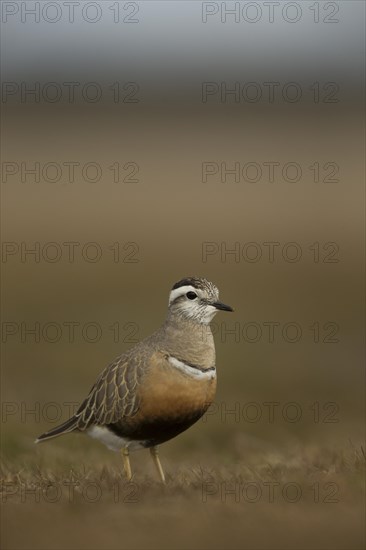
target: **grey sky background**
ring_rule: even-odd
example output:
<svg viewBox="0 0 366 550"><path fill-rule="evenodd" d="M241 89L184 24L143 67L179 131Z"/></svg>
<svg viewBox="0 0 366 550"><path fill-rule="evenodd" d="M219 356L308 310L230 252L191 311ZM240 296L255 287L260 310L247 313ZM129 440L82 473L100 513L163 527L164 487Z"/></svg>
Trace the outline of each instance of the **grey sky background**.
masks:
<svg viewBox="0 0 366 550"><path fill-rule="evenodd" d="M75 7L73 24L69 22L69 8L60 1L59 20L54 23L45 21L45 17L51 20L58 15L51 2L40 2L40 21L36 22L21 4L34 9L35 2L2 2L2 73L5 80L46 80L59 79L80 80L126 79L143 81L151 91L164 87L187 89L203 80L218 79L231 79L249 81L261 78L271 80L282 78L293 80L309 77L326 80L338 78L353 86L364 74L363 61L364 37L363 33L365 4L361 1L318 2L320 23L315 23L314 2L278 2L273 6L274 22L270 22L270 8L262 2L251 2L255 6L247 10L246 18L253 19L259 17L258 22L248 23L240 12L237 23L234 15L227 14L226 23L220 20L225 16L220 10L220 3L211 2L207 9L201 2L120 2L120 23L113 23L114 12L110 8L116 3L105 1L95 3L99 8L89 7L86 16L92 20L100 9L100 20L94 23L86 21L82 10L88 2L81 2ZM218 14L207 15L207 22L203 23L203 10L219 8ZM122 22L125 17L139 21L135 23ZM284 17L293 19L299 17L298 22L288 23ZM42 12L45 4L50 4L43 17ZM227 2L228 9L234 6L236 2ZM331 19L339 22L327 23L323 19ZM249 2L240 2L240 9ZM18 9L17 13L12 14L7 12Z"/></svg>

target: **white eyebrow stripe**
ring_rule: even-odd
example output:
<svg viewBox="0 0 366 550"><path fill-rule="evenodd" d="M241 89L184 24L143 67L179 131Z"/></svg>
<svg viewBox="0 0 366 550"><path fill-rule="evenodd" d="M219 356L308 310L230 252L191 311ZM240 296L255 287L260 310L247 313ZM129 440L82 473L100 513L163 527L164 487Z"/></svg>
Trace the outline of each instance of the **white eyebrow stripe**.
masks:
<svg viewBox="0 0 366 550"><path fill-rule="evenodd" d="M172 356L169 356L168 361L172 366L178 369L188 375L197 379L212 379L216 377L216 368L214 367L209 368L206 370L201 370L197 368L192 367L188 365L182 361Z"/></svg>
<svg viewBox="0 0 366 550"><path fill-rule="evenodd" d="M175 289L170 292L169 301L169 305L178 297L185 294L190 291L192 291L196 293L197 294L198 293L196 288L191 285L184 285L186 286L182 286Z"/></svg>

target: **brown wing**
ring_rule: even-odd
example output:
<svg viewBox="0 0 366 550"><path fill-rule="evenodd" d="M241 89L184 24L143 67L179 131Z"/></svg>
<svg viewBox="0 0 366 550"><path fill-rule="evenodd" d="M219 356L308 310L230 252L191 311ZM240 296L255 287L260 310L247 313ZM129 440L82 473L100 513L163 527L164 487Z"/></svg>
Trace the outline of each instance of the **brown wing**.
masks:
<svg viewBox="0 0 366 550"><path fill-rule="evenodd" d="M75 416L77 419L77 428L83 431L93 425L104 425L114 423L121 420L125 417L130 417L135 415L139 408L140 398L139 400L137 389L143 373L143 362L138 360L138 357L125 354L118 358L103 371L92 388L88 396L80 406Z"/></svg>

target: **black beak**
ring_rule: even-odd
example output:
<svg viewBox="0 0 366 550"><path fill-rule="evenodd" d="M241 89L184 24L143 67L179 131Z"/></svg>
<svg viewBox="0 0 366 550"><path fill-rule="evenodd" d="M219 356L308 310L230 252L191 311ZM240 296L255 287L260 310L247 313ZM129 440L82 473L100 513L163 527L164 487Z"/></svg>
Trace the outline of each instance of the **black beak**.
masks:
<svg viewBox="0 0 366 550"><path fill-rule="evenodd" d="M232 307L223 303L218 301L219 302L215 302L212 304L216 309L225 311L232 312L234 311Z"/></svg>

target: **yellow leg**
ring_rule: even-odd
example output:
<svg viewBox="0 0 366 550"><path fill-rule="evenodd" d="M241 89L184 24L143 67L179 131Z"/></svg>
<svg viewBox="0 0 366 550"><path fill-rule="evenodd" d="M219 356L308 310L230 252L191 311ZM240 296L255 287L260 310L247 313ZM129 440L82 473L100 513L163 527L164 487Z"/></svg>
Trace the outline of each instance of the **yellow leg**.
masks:
<svg viewBox="0 0 366 550"><path fill-rule="evenodd" d="M160 478L163 484L165 484L165 477L163 469L159 459L158 453L158 449L156 446L150 448L150 452L154 463L158 472Z"/></svg>
<svg viewBox="0 0 366 550"><path fill-rule="evenodd" d="M128 481L131 481L132 477L132 473L130 464L129 455L129 451L127 447L126 447L121 450L121 451L123 462L125 473Z"/></svg>

